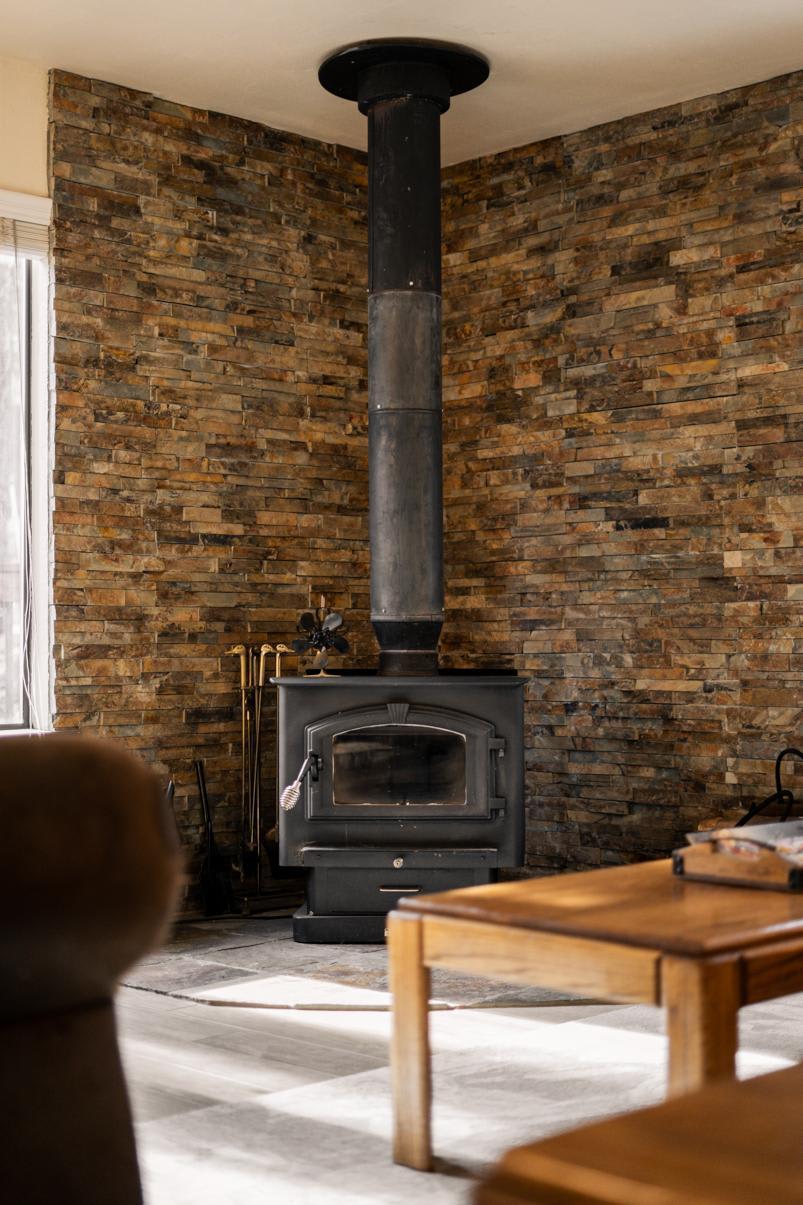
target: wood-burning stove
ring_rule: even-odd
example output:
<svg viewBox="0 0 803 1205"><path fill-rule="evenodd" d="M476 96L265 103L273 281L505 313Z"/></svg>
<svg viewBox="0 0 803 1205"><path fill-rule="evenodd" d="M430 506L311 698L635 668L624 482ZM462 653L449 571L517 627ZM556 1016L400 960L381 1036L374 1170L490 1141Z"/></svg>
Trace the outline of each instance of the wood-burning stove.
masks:
<svg viewBox="0 0 803 1205"><path fill-rule="evenodd" d="M279 824L281 862L310 869L306 904L295 917L294 934L299 941L378 941L384 937L385 914L402 895L489 882L500 867L520 866L523 852L523 680L513 673L438 671L437 645L443 621L440 198L440 118L453 96L474 88L488 78L488 61L467 48L423 40L390 39L344 48L326 59L318 75L325 89L357 102L369 125L369 276L368 327L371 619L380 646L379 672L275 679L279 696L279 775L282 786L301 778L300 790L286 789Z"/></svg>
<svg viewBox="0 0 803 1205"><path fill-rule="evenodd" d="M399 677L363 673L279 679L280 782L292 782L307 757L311 759L297 806L280 814L280 859L285 864L309 868L307 904L295 917L295 938L310 941L377 941L384 936L384 915L402 895L489 882L499 867L520 865L523 851L522 679L511 673L441 673L437 676Z"/></svg>

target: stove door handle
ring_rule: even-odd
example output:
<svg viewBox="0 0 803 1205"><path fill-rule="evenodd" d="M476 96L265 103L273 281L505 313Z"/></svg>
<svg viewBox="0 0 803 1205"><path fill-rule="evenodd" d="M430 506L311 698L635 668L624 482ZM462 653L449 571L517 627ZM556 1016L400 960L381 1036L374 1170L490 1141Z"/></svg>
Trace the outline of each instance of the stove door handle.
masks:
<svg viewBox="0 0 803 1205"><path fill-rule="evenodd" d="M281 808L286 811L292 810L298 802L301 790L301 784L304 778L311 770L315 771L312 777L317 778L318 759L316 754L309 753L302 764L296 779L281 792L280 801Z"/></svg>

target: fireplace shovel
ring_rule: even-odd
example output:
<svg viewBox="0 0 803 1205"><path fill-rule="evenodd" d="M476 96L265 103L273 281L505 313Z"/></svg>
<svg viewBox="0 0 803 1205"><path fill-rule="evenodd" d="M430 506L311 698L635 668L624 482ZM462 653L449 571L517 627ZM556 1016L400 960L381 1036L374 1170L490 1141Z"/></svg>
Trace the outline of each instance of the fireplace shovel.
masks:
<svg viewBox="0 0 803 1205"><path fill-rule="evenodd" d="M213 831L205 780L204 766L202 761L196 759L194 763L201 802L206 836L206 848L200 871L199 884L204 915L208 916L231 912L233 908L233 895L226 861L217 848Z"/></svg>

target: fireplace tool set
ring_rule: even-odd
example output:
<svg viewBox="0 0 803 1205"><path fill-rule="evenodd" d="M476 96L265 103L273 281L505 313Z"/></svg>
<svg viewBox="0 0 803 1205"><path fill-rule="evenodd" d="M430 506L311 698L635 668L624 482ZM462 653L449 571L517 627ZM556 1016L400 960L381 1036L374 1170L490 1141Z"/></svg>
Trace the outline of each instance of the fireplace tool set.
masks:
<svg viewBox="0 0 803 1205"><path fill-rule="evenodd" d="M242 884L246 878L253 878L257 895L262 890L262 814L261 791L261 744L263 696L266 681L266 662L273 656L273 677L281 678L283 656L288 655L302 657L307 653L314 654L313 668L318 675L326 676L329 649L343 654L350 647L342 633L343 617L327 608L325 596L321 595L318 608L302 613L297 626L299 636L290 647L283 643L246 646L241 642L226 650L226 654L239 659L241 726L241 852L239 860L234 866Z"/></svg>
<svg viewBox="0 0 803 1205"><path fill-rule="evenodd" d="M264 643L258 646L247 646L240 643L225 651L230 655L238 657L240 668L241 737L241 857L235 868L239 873L241 883L249 874L254 876L257 894L261 890L262 868L261 845L261 738L263 695L265 684L267 658L272 655L274 659L274 675L280 676L283 655L294 652L287 645Z"/></svg>

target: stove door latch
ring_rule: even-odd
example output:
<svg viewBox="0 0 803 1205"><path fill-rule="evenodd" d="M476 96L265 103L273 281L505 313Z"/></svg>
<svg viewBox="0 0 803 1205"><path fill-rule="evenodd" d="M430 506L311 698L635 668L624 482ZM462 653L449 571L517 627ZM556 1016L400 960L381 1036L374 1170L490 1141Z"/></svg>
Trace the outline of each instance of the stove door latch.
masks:
<svg viewBox="0 0 803 1205"><path fill-rule="evenodd" d="M506 743L504 738L489 738L488 744L489 752L489 776L490 780L489 801L489 811L491 815L502 812L506 809L506 798L497 794L500 775L499 762L505 757Z"/></svg>
<svg viewBox="0 0 803 1205"><path fill-rule="evenodd" d="M305 759L295 780L281 792L280 801L281 808L286 811L292 810L298 802L301 791L301 784L308 773L313 781L318 781L319 775L320 757L311 751Z"/></svg>

